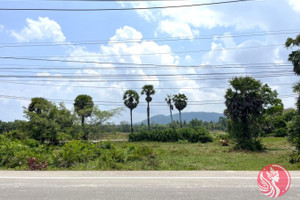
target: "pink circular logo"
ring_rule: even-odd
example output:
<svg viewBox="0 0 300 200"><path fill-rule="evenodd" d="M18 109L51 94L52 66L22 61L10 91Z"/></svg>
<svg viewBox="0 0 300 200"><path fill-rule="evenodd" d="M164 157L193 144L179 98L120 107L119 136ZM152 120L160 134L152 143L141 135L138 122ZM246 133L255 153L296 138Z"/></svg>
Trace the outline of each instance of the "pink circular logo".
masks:
<svg viewBox="0 0 300 200"><path fill-rule="evenodd" d="M291 178L289 173L283 166L276 164L270 164L263 168L260 172L257 179L257 183L262 193L270 197L277 197L281 196L287 192L290 186L291 182Z"/></svg>

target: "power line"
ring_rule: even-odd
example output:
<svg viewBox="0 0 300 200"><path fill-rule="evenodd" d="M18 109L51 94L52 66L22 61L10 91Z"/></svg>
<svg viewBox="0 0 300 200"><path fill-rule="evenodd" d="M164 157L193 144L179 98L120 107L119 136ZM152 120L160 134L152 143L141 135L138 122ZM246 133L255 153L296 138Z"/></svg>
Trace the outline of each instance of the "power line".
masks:
<svg viewBox="0 0 300 200"><path fill-rule="evenodd" d="M195 74L197 73L177 74L107 74L95 75L91 74L87 75L63 75L65 76L59 75L8 75L0 75L0 78L47 78L66 79L85 79L89 78L89 79L118 78L139 77L174 77L195 76L206 76L227 75L244 75L248 73L246 72L221 72L217 73L215 72L213 73L203 73ZM280 74L278 75L287 74L294 74L291 72L286 72L286 70L282 71L267 71L251 72L247 72L252 74L267 75L265 76L271 75L275 75Z"/></svg>
<svg viewBox="0 0 300 200"><path fill-rule="evenodd" d="M207 80L205 81L212 80L218 80L216 81L223 80L228 80L234 77L213 77L193 78L186 78L158 79L104 79L97 79L92 79L89 77L85 79L73 79L65 80L67 79L62 80L60 80L64 78L54 79L37 79L34 81L51 82L87 82L91 83L106 82L164 82L169 81L167 82L182 81L190 81ZM259 73L259 75L255 76L251 76L254 78L260 78L262 79L276 77L295 76L294 75L293 73L269 74L268 75ZM33 81L33 79L24 79L22 78L23 81ZM14 81L16 80L12 80L10 81ZM42 78L44 77L39 77Z"/></svg>
<svg viewBox="0 0 300 200"><path fill-rule="evenodd" d="M147 7L129 8L106 8L86 9L73 9L63 8L65 9L57 8L0 8L0 11L45 11L64 12L94 12L113 11L124 11L139 10L143 10L162 9L166 9L181 8L198 7L216 5L225 4L238 3L243 2L258 1L256 0L234 0L230 1L224 1L218 2L204 3L196 4L180 5L160 6Z"/></svg>
<svg viewBox="0 0 300 200"><path fill-rule="evenodd" d="M115 86L116 87L110 86L92 86L84 85L86 86L80 85L69 85L45 84L41 84L24 82L6 81L0 81L1 83L8 84L27 85L35 86L48 87L62 87L81 88L86 88L105 89L112 89L125 90L129 89L125 87L121 87ZM231 86L227 85L224 85L226 86L215 87L217 86L210 86L192 87L181 87L179 88L159 87L154 88L157 90L181 90L179 89L186 90L191 90L210 89L226 89ZM282 83L284 84L280 84L272 85L273 86L291 86L295 83ZM140 90L143 88L129 88L131 89L136 90Z"/></svg>
<svg viewBox="0 0 300 200"><path fill-rule="evenodd" d="M190 40L202 40L219 38L238 37L248 37L257 36L275 35L298 34L300 29L292 29L290 30L282 30L274 31L260 32L244 33L232 35L206 35L199 37L184 36L178 37L172 37L150 38L143 38L144 43L145 42L172 42ZM129 40L113 40L83 41L79 41L57 42L37 42L15 43L0 43L0 48L4 48L25 47L30 47L51 46L56 46L89 45L97 45L110 43L108 44L113 44L126 43L124 44L132 43L136 43L141 42L141 39L131 39Z"/></svg>
<svg viewBox="0 0 300 200"><path fill-rule="evenodd" d="M142 53L122 54L111 54L83 55L57 55L37 56L21 56L19 57L38 58L42 58L57 57L61 58L62 57L66 57L71 58L73 57L78 58L92 58L97 57L95 58L110 57L120 57L139 56L151 56L162 55L181 54L205 52L208 52L212 50L210 49L202 49L198 50L183 51L171 52L166 52L146 53ZM215 51L225 51L244 50L261 48L276 47L280 46L284 47L284 44L274 44L272 45L264 45L256 46L242 47L226 48L222 48L212 49Z"/></svg>
<svg viewBox="0 0 300 200"><path fill-rule="evenodd" d="M69 60L51 59L36 58L24 57L6 56L0 56L0 59L23 60L39 61L52 62L72 63L90 64L109 65L135 66L146 66L165 67L177 67L178 65L172 64L166 65L168 64L161 64L143 63L129 63L111 62L105 62L91 61L87 61ZM229 65L242 65L237 63L235 64L226 64ZM190 66L184 66L187 67L192 67ZM196 66L199 67L199 65Z"/></svg>
<svg viewBox="0 0 300 200"><path fill-rule="evenodd" d="M188 106L194 106L214 104L224 104L224 99L220 100L211 100L193 101L189 101L191 102L190 104L187 100ZM124 106L123 102L102 101L92 101L97 105L116 106ZM19 100L31 101L32 97L11 96L7 95L0 95L0 98L8 99ZM73 104L74 100L70 100L56 99L46 98L47 100L56 102L60 102L68 104ZM162 106L166 107L167 106L166 102L152 102L151 104L151 108L153 105L154 107L158 106ZM295 94L291 94L287 95L285 95L279 96L281 95L277 96L283 98L297 97ZM147 106L147 103L145 102L141 102L140 101L139 106Z"/></svg>
<svg viewBox="0 0 300 200"><path fill-rule="evenodd" d="M0 67L0 70L22 70L26 69L35 70L78 70L76 69L85 70L91 69L112 70L118 70L125 69L123 70L134 69L154 69L159 70L165 68L207 68L205 67L214 68L232 68L236 69L239 68L244 69L263 68L276 67L277 70L279 66L280 67L290 67L293 65L289 63L280 63L282 64L274 63L237 63L211 64L189 65L164 65L145 67L141 66L133 67L104 67L98 66L88 67L82 68L84 67L70 67L54 65L42 65L18 64L14 64L8 63L10 64L0 64L0 66L19 66L17 67Z"/></svg>

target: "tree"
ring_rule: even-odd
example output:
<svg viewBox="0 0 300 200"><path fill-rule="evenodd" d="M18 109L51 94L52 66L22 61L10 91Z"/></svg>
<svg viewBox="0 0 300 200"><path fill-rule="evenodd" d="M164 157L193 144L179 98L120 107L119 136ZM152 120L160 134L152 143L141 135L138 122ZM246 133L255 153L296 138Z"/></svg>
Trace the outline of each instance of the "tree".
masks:
<svg viewBox="0 0 300 200"><path fill-rule="evenodd" d="M58 144L59 138L63 135L68 138L71 138L71 134L73 130L74 117L68 109L62 104L58 106L45 99L39 98L33 98L28 108L24 108L24 113L28 121L24 125L20 127L20 131L24 132L31 138L39 141L42 143L48 142L53 145Z"/></svg>
<svg viewBox="0 0 300 200"><path fill-rule="evenodd" d="M137 106L139 103L139 96L137 92L133 90L128 90L124 93L123 98L125 106L129 108L130 110L131 129L131 133L133 132L132 119L132 110L137 107Z"/></svg>
<svg viewBox="0 0 300 200"><path fill-rule="evenodd" d="M182 94L178 93L180 94L175 95L174 94L172 99L176 108L179 112L180 122L180 127L182 127L181 111L187 106L187 102L188 98L184 95L186 94Z"/></svg>
<svg viewBox="0 0 300 200"><path fill-rule="evenodd" d="M288 129L289 139L296 147L298 151L299 156L300 154L300 82L298 82L294 87L294 92L298 94L298 97L296 105L297 105L297 109L298 113L288 125ZM300 49L297 50L293 51L292 52L289 56L288 60L293 63L293 70L298 77L300 74ZM300 47L300 33L295 39L291 38L287 39L285 44L287 48L290 47L296 46Z"/></svg>
<svg viewBox="0 0 300 200"><path fill-rule="evenodd" d="M117 108L109 110L103 110L105 111L100 110L97 106L94 106L93 111L91 117L90 123L95 126L100 126L102 125L113 117L114 117L121 114L121 112L125 109L123 108Z"/></svg>
<svg viewBox="0 0 300 200"><path fill-rule="evenodd" d="M81 117L81 123L83 126L85 122L85 118L90 117L92 114L94 106L94 104L91 97L87 95L78 95L75 100L74 103L75 112Z"/></svg>
<svg viewBox="0 0 300 200"><path fill-rule="evenodd" d="M145 93L146 97L145 99L147 103L147 117L148 127L148 131L150 131L150 108L149 104L152 100L151 94L152 95L156 94L155 93L155 89L154 91L153 85L144 85L142 88L141 94L144 95Z"/></svg>
<svg viewBox="0 0 300 200"><path fill-rule="evenodd" d="M28 107L28 111L38 113L36 114L40 114L44 112L48 112L51 108L53 106L51 102L50 102L44 98L38 97L34 98L33 99L32 97L31 102Z"/></svg>
<svg viewBox="0 0 300 200"><path fill-rule="evenodd" d="M237 77L229 81L232 87L232 88L227 89L225 97L226 101L225 103L227 108L224 112L229 118L228 125L229 132L232 137L236 139L237 142L236 147L237 149L256 150L261 150L262 148L259 140L257 140L260 132L262 121L262 117L264 113L268 110L272 109L276 106L282 105L281 100L277 98L277 92L272 90L267 84L264 85L259 81L251 77Z"/></svg>
<svg viewBox="0 0 300 200"><path fill-rule="evenodd" d="M167 95L167 98L166 96L165 100L167 103L169 107L171 120L171 124L173 122L172 109L173 111L172 99L171 95Z"/></svg>
<svg viewBox="0 0 300 200"><path fill-rule="evenodd" d="M85 118L89 117L93 114L92 113L94 106L94 104L92 99L93 98L88 95L78 95L74 101L74 107L75 111L81 118L81 124L83 128L84 129ZM85 132L83 137L86 141L88 138L88 133L85 130L83 131Z"/></svg>
<svg viewBox="0 0 300 200"><path fill-rule="evenodd" d="M293 69L296 75L300 75L300 49L299 49L295 51L292 51L291 55L290 53L288 59L292 63L294 67ZM295 39L289 38L286 41L285 45L287 48L290 47L296 46L300 46L300 33Z"/></svg>

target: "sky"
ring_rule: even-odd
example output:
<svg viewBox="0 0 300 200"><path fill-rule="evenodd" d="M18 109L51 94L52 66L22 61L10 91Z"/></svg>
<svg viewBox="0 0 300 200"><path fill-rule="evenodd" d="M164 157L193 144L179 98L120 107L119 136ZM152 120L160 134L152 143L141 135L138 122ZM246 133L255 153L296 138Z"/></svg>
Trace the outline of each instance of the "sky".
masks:
<svg viewBox="0 0 300 200"><path fill-rule="evenodd" d="M156 92L150 105L151 116L160 114L169 115L169 110L165 100L165 96L183 93L188 97L188 105L183 112L211 112L224 113L224 97L230 79L237 76L252 76L269 85L272 89L276 89L286 108L295 107L296 97L291 88L300 79L293 73L291 64L287 61L289 53L293 50L283 47L287 37L294 37L300 33L300 0L263 0L240 2L206 6L200 6L199 4L219 2L223 0L183 1L136 1L130 2L104 1L0 1L0 8L8 8L17 10L0 10L0 121L11 121L23 118L23 107L27 107L32 97L43 97L55 103L63 102L69 109L73 109L73 102L77 95L84 94L90 95L101 110L108 110L124 106L122 97L125 91L132 88L140 94L143 85L152 83ZM141 8L161 6L191 5L196 3L198 6L174 8L97 11L76 11L18 10L26 8L35 9L76 9ZM133 112L133 121L138 122L146 119L146 105L145 96L140 95L140 104ZM126 107L120 116L114 118L111 122L129 121L129 111Z"/></svg>

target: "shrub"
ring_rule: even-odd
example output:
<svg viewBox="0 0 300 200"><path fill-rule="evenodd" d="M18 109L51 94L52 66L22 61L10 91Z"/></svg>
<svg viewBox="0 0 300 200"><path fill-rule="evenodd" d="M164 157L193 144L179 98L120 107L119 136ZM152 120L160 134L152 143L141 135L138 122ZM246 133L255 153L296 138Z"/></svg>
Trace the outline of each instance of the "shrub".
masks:
<svg viewBox="0 0 300 200"><path fill-rule="evenodd" d="M251 140L249 138L249 140L242 142L244 143L239 143L233 148L238 149L239 149L251 151L262 151L263 149L263 147L260 140L253 140L255 139Z"/></svg>
<svg viewBox="0 0 300 200"><path fill-rule="evenodd" d="M291 143L297 148L299 156L300 154L300 115L298 115L294 117L293 120L288 123L288 134L289 138L288 138Z"/></svg>
<svg viewBox="0 0 300 200"><path fill-rule="evenodd" d="M290 155L290 160L288 161L292 164L300 162L300 155L298 153L294 152L294 153Z"/></svg>
<svg viewBox="0 0 300 200"><path fill-rule="evenodd" d="M209 133L205 128L201 127L198 127L194 129L190 128L183 128L176 130L177 129L156 130L152 130L151 132L145 131L141 131L137 133L133 133L129 134L129 140L130 142L143 141L147 141L168 142L177 142L181 140L186 140L192 143L201 142L203 143L208 142L212 142L212 138L213 137L209 136Z"/></svg>
<svg viewBox="0 0 300 200"><path fill-rule="evenodd" d="M32 157L34 156L34 152L26 145L17 140L16 141L12 141L2 136L0 138L0 166L4 167L13 168L20 167L24 167L26 166L27 158Z"/></svg>
<svg viewBox="0 0 300 200"><path fill-rule="evenodd" d="M277 137L283 137L287 136L287 132L288 133L286 126L285 128L279 128L274 130L274 136Z"/></svg>
<svg viewBox="0 0 300 200"><path fill-rule="evenodd" d="M40 164L36 158L29 158L27 161L28 170L38 170L47 169L48 164L47 163L46 161L42 161Z"/></svg>
<svg viewBox="0 0 300 200"><path fill-rule="evenodd" d="M72 140L61 147L61 149L53 154L53 165L59 167L70 167L78 163L82 162L86 164L87 164L87 162L95 158L95 149L94 144L83 142L76 140Z"/></svg>

